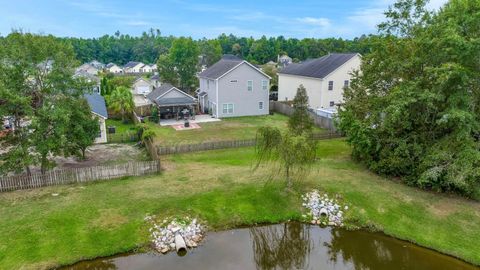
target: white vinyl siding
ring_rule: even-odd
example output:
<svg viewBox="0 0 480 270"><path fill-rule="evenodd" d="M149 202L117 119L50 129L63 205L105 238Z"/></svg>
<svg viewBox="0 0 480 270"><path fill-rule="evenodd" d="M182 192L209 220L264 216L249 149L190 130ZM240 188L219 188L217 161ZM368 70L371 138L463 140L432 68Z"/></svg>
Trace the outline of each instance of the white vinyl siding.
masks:
<svg viewBox="0 0 480 270"><path fill-rule="evenodd" d="M253 91L253 81L252 80L248 80L247 83L247 91Z"/></svg>
<svg viewBox="0 0 480 270"><path fill-rule="evenodd" d="M223 114L233 114L234 112L234 104L232 103L226 103L224 104L223 105Z"/></svg>
<svg viewBox="0 0 480 270"><path fill-rule="evenodd" d="M262 90L266 91L268 87L268 81L266 80L262 80Z"/></svg>

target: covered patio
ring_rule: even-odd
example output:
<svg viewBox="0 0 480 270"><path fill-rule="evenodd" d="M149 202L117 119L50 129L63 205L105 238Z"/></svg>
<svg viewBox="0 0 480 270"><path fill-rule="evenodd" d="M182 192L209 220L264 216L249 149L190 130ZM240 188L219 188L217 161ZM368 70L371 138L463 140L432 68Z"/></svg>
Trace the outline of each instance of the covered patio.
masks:
<svg viewBox="0 0 480 270"><path fill-rule="evenodd" d="M151 100L154 106L158 107L159 124L163 125L165 121L169 123L175 122L176 123L184 123L187 121L194 121L196 117L196 113L198 112L198 104L197 99L192 96L169 84L163 84L163 85L155 89L147 96L149 100Z"/></svg>

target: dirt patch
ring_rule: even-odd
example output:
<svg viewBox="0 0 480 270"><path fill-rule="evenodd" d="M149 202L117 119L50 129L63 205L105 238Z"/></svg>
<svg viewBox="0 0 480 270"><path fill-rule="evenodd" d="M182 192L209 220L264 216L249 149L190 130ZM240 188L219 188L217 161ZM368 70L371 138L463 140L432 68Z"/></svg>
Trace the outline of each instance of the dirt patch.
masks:
<svg viewBox="0 0 480 270"><path fill-rule="evenodd" d="M446 217L456 212L458 209L457 205L451 200L441 200L437 202L429 205L428 210L435 215L439 217Z"/></svg>
<svg viewBox="0 0 480 270"><path fill-rule="evenodd" d="M76 157L58 157L54 159L57 164L57 168L80 168L103 165L121 164L130 161L146 160L148 156L144 150L132 144L97 144L88 148L86 154L87 159L83 161L78 160Z"/></svg>
<svg viewBox="0 0 480 270"><path fill-rule="evenodd" d="M112 209L103 209L101 210L100 211L100 215L97 219L93 220L91 224L95 227L109 228L113 228L117 227L122 224L126 223L128 220L128 218L118 213L118 210Z"/></svg>

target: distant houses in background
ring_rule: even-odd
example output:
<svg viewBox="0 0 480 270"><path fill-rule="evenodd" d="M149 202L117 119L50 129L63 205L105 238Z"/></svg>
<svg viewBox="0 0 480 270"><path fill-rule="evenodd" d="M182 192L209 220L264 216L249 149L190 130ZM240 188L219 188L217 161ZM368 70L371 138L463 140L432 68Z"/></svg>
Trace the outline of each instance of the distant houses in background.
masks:
<svg viewBox="0 0 480 270"><path fill-rule="evenodd" d="M292 101L299 86L302 85L306 88L309 99L309 105L312 109L319 110L328 110L335 111L337 105L343 103L343 89L349 86L351 79L351 73L355 70L359 70L361 63L361 55L357 53L332 53L316 59L310 59L300 63L293 63L289 64L278 72L278 101Z"/></svg>
<svg viewBox="0 0 480 270"><path fill-rule="evenodd" d="M94 60L87 63L82 64L81 66L76 69L76 72L84 72L88 73L92 75L97 75L101 71L114 74L146 74L148 73L153 74L157 74L157 64L146 64L139 62L131 61L124 65L123 67L114 63L109 63L106 65L98 61Z"/></svg>
<svg viewBox="0 0 480 270"><path fill-rule="evenodd" d="M198 92L200 107L203 113L210 113L214 117L218 118L244 116L261 115L265 115L269 113L269 84L271 78L256 67L250 63L235 56L229 55L224 55L222 59L202 72L198 74L200 88Z"/></svg>

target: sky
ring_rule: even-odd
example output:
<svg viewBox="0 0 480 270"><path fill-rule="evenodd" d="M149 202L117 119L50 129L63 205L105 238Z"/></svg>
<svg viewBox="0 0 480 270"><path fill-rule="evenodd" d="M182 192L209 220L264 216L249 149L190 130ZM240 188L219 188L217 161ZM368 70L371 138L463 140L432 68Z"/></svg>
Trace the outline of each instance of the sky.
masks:
<svg viewBox="0 0 480 270"><path fill-rule="evenodd" d="M365 34L376 33L376 25L384 19L383 13L395 0L273 0L198 1L186 0L132 0L128 1L116 0L0 0L0 35L6 36L13 29L21 29L25 32L48 34L64 37L68 36L90 38L114 33L118 30L123 34L138 35L151 28L160 30L163 35L190 36L196 39L204 37L213 38L223 33L241 36L266 37L283 35L288 38L317 38L338 37L349 39ZM440 7L448 0L431 0L427 7L435 10Z"/></svg>

